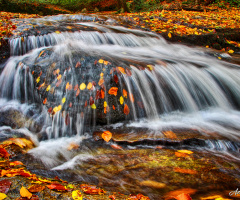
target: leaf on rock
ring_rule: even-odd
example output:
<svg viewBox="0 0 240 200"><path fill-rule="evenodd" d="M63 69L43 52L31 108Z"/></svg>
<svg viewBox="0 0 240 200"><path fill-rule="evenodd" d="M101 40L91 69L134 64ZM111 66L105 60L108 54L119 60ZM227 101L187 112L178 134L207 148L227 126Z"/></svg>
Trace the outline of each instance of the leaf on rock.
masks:
<svg viewBox="0 0 240 200"><path fill-rule="evenodd" d="M114 80L117 85L118 82L118 76L116 75L114 75Z"/></svg>
<svg viewBox="0 0 240 200"><path fill-rule="evenodd" d="M66 101L66 97L62 98L62 100L63 105Z"/></svg>
<svg viewBox="0 0 240 200"><path fill-rule="evenodd" d="M112 137L112 133L109 131L104 131L102 134L102 138L107 142L109 142L110 141Z"/></svg>
<svg viewBox="0 0 240 200"><path fill-rule="evenodd" d="M49 91L51 89L51 85L48 85L47 89L46 87L46 91Z"/></svg>
<svg viewBox="0 0 240 200"><path fill-rule="evenodd" d="M84 90L86 88L86 84L84 83L83 82L80 86L80 90Z"/></svg>
<svg viewBox="0 0 240 200"><path fill-rule="evenodd" d="M127 92L124 88L123 91L123 95L126 99L128 94Z"/></svg>
<svg viewBox="0 0 240 200"><path fill-rule="evenodd" d="M11 163L10 161L10 166L25 165L20 161L12 161Z"/></svg>
<svg viewBox="0 0 240 200"><path fill-rule="evenodd" d="M81 192L78 190L74 190L72 193L72 198L75 200L82 200L83 199L82 196Z"/></svg>
<svg viewBox="0 0 240 200"><path fill-rule="evenodd" d="M193 154L193 152L189 150L178 150L178 152L188 154Z"/></svg>
<svg viewBox="0 0 240 200"><path fill-rule="evenodd" d="M148 180L140 182L140 185L143 186L155 188L161 189L159 188L165 188L166 186L166 184L164 183L162 183L150 180Z"/></svg>
<svg viewBox="0 0 240 200"><path fill-rule="evenodd" d="M107 103L108 102L104 101L104 108L107 107Z"/></svg>
<svg viewBox="0 0 240 200"><path fill-rule="evenodd" d="M177 137L175 133L171 131L163 131L162 133L167 137L165 138L173 139L177 139Z"/></svg>
<svg viewBox="0 0 240 200"><path fill-rule="evenodd" d="M7 149L5 149L1 147L0 148L0 156L4 158L8 159L10 155L6 150Z"/></svg>
<svg viewBox="0 0 240 200"><path fill-rule="evenodd" d="M20 193L21 197L25 197L29 199L31 199L32 195L33 194L29 192L26 188L22 186L21 190L20 188Z"/></svg>
<svg viewBox="0 0 240 200"><path fill-rule="evenodd" d="M104 81L104 80L105 79L101 78L98 83L99 86L103 85Z"/></svg>
<svg viewBox="0 0 240 200"><path fill-rule="evenodd" d="M80 93L80 89L78 87L76 94L76 98Z"/></svg>
<svg viewBox="0 0 240 200"><path fill-rule="evenodd" d="M78 85L77 83L74 87L74 91L76 91L78 89Z"/></svg>
<svg viewBox="0 0 240 200"><path fill-rule="evenodd" d="M82 189L84 193L89 194L102 194L106 193L103 189L97 188L96 187L96 186L89 185L85 184L82 184L81 186L81 190Z"/></svg>
<svg viewBox="0 0 240 200"><path fill-rule="evenodd" d="M92 104L91 107L92 109L96 109L96 105L94 104Z"/></svg>
<svg viewBox="0 0 240 200"><path fill-rule="evenodd" d="M170 38L172 37L172 36L170 32L168 34L169 39Z"/></svg>
<svg viewBox="0 0 240 200"><path fill-rule="evenodd" d="M192 200L192 199L189 194L181 193L183 194L181 194L174 198L177 200Z"/></svg>
<svg viewBox="0 0 240 200"><path fill-rule="evenodd" d="M103 91L101 88L100 97L102 99L104 99L105 95L104 89Z"/></svg>
<svg viewBox="0 0 240 200"><path fill-rule="evenodd" d="M102 64L103 62L104 64L104 60L102 59L101 58L98 62Z"/></svg>
<svg viewBox="0 0 240 200"><path fill-rule="evenodd" d="M37 184L36 184L34 185L33 185L28 188L29 192L34 193L42 191L45 189L45 186Z"/></svg>
<svg viewBox="0 0 240 200"><path fill-rule="evenodd" d="M2 193L7 194L7 193L9 190L12 183L12 182L6 179L2 180L0 182L0 193Z"/></svg>
<svg viewBox="0 0 240 200"><path fill-rule="evenodd" d="M185 157L183 158L189 157L189 155L185 153L177 152L175 152L175 156L178 157Z"/></svg>
<svg viewBox="0 0 240 200"><path fill-rule="evenodd" d="M124 114L128 115L130 112L129 108L127 104L125 104L124 109Z"/></svg>
<svg viewBox="0 0 240 200"><path fill-rule="evenodd" d="M116 109L114 105L112 105L114 111Z"/></svg>
<svg viewBox="0 0 240 200"><path fill-rule="evenodd" d="M119 100L121 105L124 103L124 100L122 96L121 96Z"/></svg>
<svg viewBox="0 0 240 200"><path fill-rule="evenodd" d="M117 67L117 70L124 74L126 74L125 69L122 67Z"/></svg>
<svg viewBox="0 0 240 200"><path fill-rule="evenodd" d="M115 149L119 150L123 148L121 146L116 144L111 144L113 145L109 145L114 149Z"/></svg>
<svg viewBox="0 0 240 200"><path fill-rule="evenodd" d="M167 200L172 199L172 197L177 197L177 196L182 194L183 193L191 195L195 194L197 191L196 189L188 188L182 188L184 189L174 190L176 191L171 191L166 194L164 199Z"/></svg>
<svg viewBox="0 0 240 200"><path fill-rule="evenodd" d="M87 89L90 90L91 90L93 86L91 82L89 82L87 86Z"/></svg>
<svg viewBox="0 0 240 200"><path fill-rule="evenodd" d="M129 98L132 103L134 103L134 97L132 93L129 93Z"/></svg>
<svg viewBox="0 0 240 200"><path fill-rule="evenodd" d="M111 87L108 92L110 95L114 95L117 96L118 88L116 87Z"/></svg>
<svg viewBox="0 0 240 200"><path fill-rule="evenodd" d="M174 172L182 173L187 174L197 174L197 171L196 170L186 169L178 168L174 168Z"/></svg>
<svg viewBox="0 0 240 200"><path fill-rule="evenodd" d="M57 183L52 183L51 185L47 185L48 188L52 190L64 190L64 191L68 190L66 187L61 184Z"/></svg>
<svg viewBox="0 0 240 200"><path fill-rule="evenodd" d="M0 200L2 200L6 198L8 196L6 194L2 193L0 193Z"/></svg>

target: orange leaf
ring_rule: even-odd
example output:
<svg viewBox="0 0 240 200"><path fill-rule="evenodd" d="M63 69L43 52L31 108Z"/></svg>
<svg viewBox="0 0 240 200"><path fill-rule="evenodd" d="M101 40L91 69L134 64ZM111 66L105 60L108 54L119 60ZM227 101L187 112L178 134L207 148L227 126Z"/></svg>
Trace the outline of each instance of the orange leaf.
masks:
<svg viewBox="0 0 240 200"><path fill-rule="evenodd" d="M124 114L128 115L130 113L129 106L128 108L127 104L125 104L124 109Z"/></svg>
<svg viewBox="0 0 240 200"><path fill-rule="evenodd" d="M112 200L116 200L116 196L114 195L110 195L108 198Z"/></svg>
<svg viewBox="0 0 240 200"><path fill-rule="evenodd" d="M192 199L189 194L181 193L183 194L181 194L176 197L175 198L175 199L180 200L192 200Z"/></svg>
<svg viewBox="0 0 240 200"><path fill-rule="evenodd" d="M123 95L126 99L128 94L127 92L124 88L123 91Z"/></svg>
<svg viewBox="0 0 240 200"><path fill-rule="evenodd" d="M178 168L174 168L174 172L176 172L188 174L197 174L197 171L196 170L186 169Z"/></svg>
<svg viewBox="0 0 240 200"><path fill-rule="evenodd" d="M7 158L8 159L10 155L4 148L0 147L0 156L4 158Z"/></svg>
<svg viewBox="0 0 240 200"><path fill-rule="evenodd" d="M43 104L46 104L47 102L47 98L45 98L43 102Z"/></svg>
<svg viewBox="0 0 240 200"><path fill-rule="evenodd" d="M31 193L24 187L23 186L20 190L20 193L21 197L25 197L29 199L32 197L32 193Z"/></svg>
<svg viewBox="0 0 240 200"><path fill-rule="evenodd" d="M25 165L20 161L12 161L14 162L10 162L10 166Z"/></svg>
<svg viewBox="0 0 240 200"><path fill-rule="evenodd" d="M88 91L89 90L92 89L92 85L93 86L91 82L89 82L87 86Z"/></svg>
<svg viewBox="0 0 240 200"><path fill-rule="evenodd" d="M113 87L111 88L110 88L108 92L110 95L114 95L117 96L118 87L117 89L117 87Z"/></svg>
<svg viewBox="0 0 240 200"><path fill-rule="evenodd" d="M79 60L76 64L75 68L77 68L81 66L81 62L80 64Z"/></svg>
<svg viewBox="0 0 240 200"><path fill-rule="evenodd" d="M115 110L115 106L113 105L112 104L113 110Z"/></svg>
<svg viewBox="0 0 240 200"><path fill-rule="evenodd" d="M164 199L167 200L172 199L172 197L175 197L182 194L183 193L191 195L196 193L197 190L196 189L188 188L182 188L184 189L174 190L176 191L171 191L166 194Z"/></svg>
<svg viewBox="0 0 240 200"><path fill-rule="evenodd" d="M166 131L162 132L167 138L172 139L177 139L177 137L175 133L171 131Z"/></svg>
<svg viewBox="0 0 240 200"><path fill-rule="evenodd" d="M101 88L100 98L103 99L104 99L105 95L104 89L103 91Z"/></svg>
<svg viewBox="0 0 240 200"><path fill-rule="evenodd" d="M122 147L116 144L112 144L111 147L114 149L122 149Z"/></svg>
<svg viewBox="0 0 240 200"><path fill-rule="evenodd" d="M110 141L112 137L112 133L109 131L104 131L102 134L102 138L107 142L109 142Z"/></svg>
<svg viewBox="0 0 240 200"><path fill-rule="evenodd" d="M81 186L81 190L82 189L84 193L89 194L102 194L106 193L103 189L97 188L96 187L96 186L89 185L85 184L82 184Z"/></svg>
<svg viewBox="0 0 240 200"><path fill-rule="evenodd" d="M180 157L189 157L189 155L185 153L177 152L175 152L175 156Z"/></svg>
<svg viewBox="0 0 240 200"><path fill-rule="evenodd" d="M80 89L78 87L76 94L76 98L80 93Z"/></svg>
<svg viewBox="0 0 240 200"><path fill-rule="evenodd" d="M121 73L125 74L126 73L124 68L122 67L117 67L117 68Z"/></svg>
<svg viewBox="0 0 240 200"><path fill-rule="evenodd" d="M100 79L98 83L99 87L100 86L104 83L104 79Z"/></svg>

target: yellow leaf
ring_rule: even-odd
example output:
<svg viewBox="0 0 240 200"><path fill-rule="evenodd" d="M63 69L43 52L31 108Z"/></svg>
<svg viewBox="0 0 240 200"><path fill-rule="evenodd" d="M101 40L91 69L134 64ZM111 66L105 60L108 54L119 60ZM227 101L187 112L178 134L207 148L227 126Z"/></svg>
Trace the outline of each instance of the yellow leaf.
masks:
<svg viewBox="0 0 240 200"><path fill-rule="evenodd" d="M124 100L122 96L120 98L120 104L122 105L124 102Z"/></svg>
<svg viewBox="0 0 240 200"><path fill-rule="evenodd" d="M29 199L32 197L32 193L31 193L24 187L23 186L20 190L20 193L21 197L25 197Z"/></svg>
<svg viewBox="0 0 240 200"><path fill-rule="evenodd" d="M55 31L56 34L60 34L60 31Z"/></svg>
<svg viewBox="0 0 240 200"><path fill-rule="evenodd" d="M233 54L235 52L233 50L229 50L228 53Z"/></svg>
<svg viewBox="0 0 240 200"><path fill-rule="evenodd" d="M91 82L89 82L87 86L87 88L89 91L92 87L93 86Z"/></svg>
<svg viewBox="0 0 240 200"><path fill-rule="evenodd" d="M40 78L39 76L36 80L37 84L38 83L40 82Z"/></svg>
<svg viewBox="0 0 240 200"><path fill-rule="evenodd" d="M80 191L78 190L76 190L72 192L72 198L75 200L82 200L82 195Z"/></svg>
<svg viewBox="0 0 240 200"><path fill-rule="evenodd" d="M51 89L51 85L48 85L47 89L46 87L46 91L49 91Z"/></svg>
<svg viewBox="0 0 240 200"><path fill-rule="evenodd" d="M104 73L101 73L100 76L103 77L104 75Z"/></svg>
<svg viewBox="0 0 240 200"><path fill-rule="evenodd" d="M170 32L168 34L169 39L170 38L172 37L172 36Z"/></svg>
<svg viewBox="0 0 240 200"><path fill-rule="evenodd" d="M107 103L108 102L104 101L104 108L107 107Z"/></svg>
<svg viewBox="0 0 240 200"><path fill-rule="evenodd" d="M6 198L8 196L6 194L2 193L0 193L0 200L2 200Z"/></svg>
<svg viewBox="0 0 240 200"><path fill-rule="evenodd" d="M187 150L178 150L178 152L188 154L192 154L194 152Z"/></svg>
<svg viewBox="0 0 240 200"><path fill-rule="evenodd" d="M92 109L96 109L96 105L94 104L92 104L91 107Z"/></svg>
<svg viewBox="0 0 240 200"><path fill-rule="evenodd" d="M104 61L104 65L107 65L108 63L108 61Z"/></svg>
<svg viewBox="0 0 240 200"><path fill-rule="evenodd" d="M150 180L146 180L139 183L141 184L139 185L143 186L156 188L160 189L158 188L163 188L167 186L165 185L167 184L163 183Z"/></svg>
<svg viewBox="0 0 240 200"><path fill-rule="evenodd" d="M62 76L60 73L57 77L57 80L60 80Z"/></svg>
<svg viewBox="0 0 240 200"><path fill-rule="evenodd" d="M62 103L65 103L66 102L66 98L65 97L62 99Z"/></svg>
<svg viewBox="0 0 240 200"><path fill-rule="evenodd" d="M68 81L66 85L66 91L68 89L70 85Z"/></svg>
<svg viewBox="0 0 240 200"><path fill-rule="evenodd" d="M84 90L86 88L86 84L84 83L83 82L80 86L80 90Z"/></svg>
<svg viewBox="0 0 240 200"><path fill-rule="evenodd" d="M102 63L104 63L104 61L105 60L101 59L97 62Z"/></svg>
<svg viewBox="0 0 240 200"><path fill-rule="evenodd" d="M151 65L147 65L148 68L152 71L153 70L153 66Z"/></svg>

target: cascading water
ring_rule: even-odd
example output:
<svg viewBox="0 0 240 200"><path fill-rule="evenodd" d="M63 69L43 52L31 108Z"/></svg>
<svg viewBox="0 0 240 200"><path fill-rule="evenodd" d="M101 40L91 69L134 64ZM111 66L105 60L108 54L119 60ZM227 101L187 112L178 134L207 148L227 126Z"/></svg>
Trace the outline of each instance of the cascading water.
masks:
<svg viewBox="0 0 240 200"><path fill-rule="evenodd" d="M89 138L95 130L130 131L129 135L133 134L138 129L145 129L145 138L152 140L157 139L163 141L164 131L175 130L193 130L197 132L195 137L201 135L207 138L204 145L205 149L226 152L232 151L231 157L238 161L240 130L239 122L240 118L240 75L239 66L219 60L210 56L202 50L174 44L169 44L162 38L155 34L116 26L99 25L93 22L86 22L79 15L74 24L90 27L95 31L55 32L39 36L28 36L10 39L11 56L0 76L0 94L2 99L13 100L26 105L38 107L38 117L37 121L42 130L25 127L34 132L38 132L39 137L43 139L56 139L39 143L41 145L29 152L33 155L44 162L49 167L55 170L72 169L77 165L81 165L83 159L91 159L95 156L80 154L76 155L68 152L63 146L75 140L80 143L84 137ZM55 144L59 144L51 154L47 155L47 150ZM61 23L62 17L48 20ZM56 159L58 153L64 156L63 160ZM65 137L70 137L66 143Z"/></svg>

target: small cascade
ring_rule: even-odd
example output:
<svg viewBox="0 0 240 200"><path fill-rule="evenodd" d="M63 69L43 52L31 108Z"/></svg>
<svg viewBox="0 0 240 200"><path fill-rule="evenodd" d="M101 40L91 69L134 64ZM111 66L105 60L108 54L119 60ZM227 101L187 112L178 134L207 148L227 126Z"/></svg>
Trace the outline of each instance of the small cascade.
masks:
<svg viewBox="0 0 240 200"><path fill-rule="evenodd" d="M188 113L194 113L211 108L218 108L226 111L240 108L240 75L239 66L224 62L210 57L201 50L179 45L169 44L159 36L150 33L127 29L122 27L101 26L92 22L84 22L79 23L90 27L94 27L101 31L82 31L55 33L55 32L39 36L29 36L17 38L10 40L11 54L16 56L10 58L0 77L0 93L1 97L26 103L39 105L45 118L45 127L52 126L46 129L49 138L57 138L65 136L80 135L93 130L96 125L113 123L126 120L136 120L144 118L151 119L161 119L161 116L178 111Z"/></svg>

